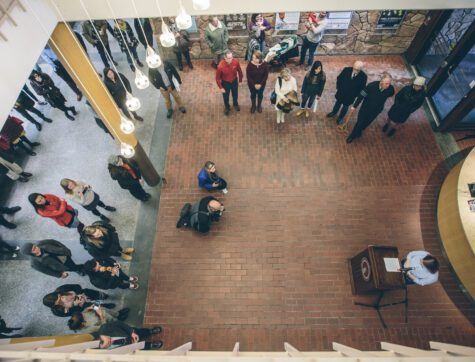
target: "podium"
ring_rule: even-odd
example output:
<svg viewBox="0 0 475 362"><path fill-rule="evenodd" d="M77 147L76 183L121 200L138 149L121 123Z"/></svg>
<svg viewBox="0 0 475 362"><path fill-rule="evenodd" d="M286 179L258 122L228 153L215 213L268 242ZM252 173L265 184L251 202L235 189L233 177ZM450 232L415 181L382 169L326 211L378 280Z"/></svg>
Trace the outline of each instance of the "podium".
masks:
<svg viewBox="0 0 475 362"><path fill-rule="evenodd" d="M398 247L370 245L368 248L348 260L352 293L355 295L362 295L379 293L376 303L371 304L356 302L353 304L374 308L377 312L383 327L387 328L380 311L381 308L400 304L405 304L405 321L407 324L407 315L408 303L407 290L403 273L395 272L388 272L385 267L384 258L398 258ZM386 292L392 290L405 290L405 296L404 300L393 302L394 303L380 304Z"/></svg>

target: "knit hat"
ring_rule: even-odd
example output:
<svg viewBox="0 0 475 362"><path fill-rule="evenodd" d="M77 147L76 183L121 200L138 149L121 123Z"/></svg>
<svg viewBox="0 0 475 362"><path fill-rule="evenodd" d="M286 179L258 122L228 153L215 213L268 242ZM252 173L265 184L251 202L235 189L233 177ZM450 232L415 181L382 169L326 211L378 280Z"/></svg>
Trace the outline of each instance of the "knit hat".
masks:
<svg viewBox="0 0 475 362"><path fill-rule="evenodd" d="M108 159L108 163L113 165L117 165L120 159L119 156L115 155L111 155Z"/></svg>
<svg viewBox="0 0 475 362"><path fill-rule="evenodd" d="M69 182L70 180L65 178L60 181L60 185L64 188L68 188L69 184Z"/></svg>
<svg viewBox="0 0 475 362"><path fill-rule="evenodd" d="M426 79L425 78L421 76L417 76L414 80L413 85L420 86L424 86L426 81Z"/></svg>
<svg viewBox="0 0 475 362"><path fill-rule="evenodd" d="M30 242L28 242L21 246L21 252L26 255L32 255L32 248L34 244Z"/></svg>

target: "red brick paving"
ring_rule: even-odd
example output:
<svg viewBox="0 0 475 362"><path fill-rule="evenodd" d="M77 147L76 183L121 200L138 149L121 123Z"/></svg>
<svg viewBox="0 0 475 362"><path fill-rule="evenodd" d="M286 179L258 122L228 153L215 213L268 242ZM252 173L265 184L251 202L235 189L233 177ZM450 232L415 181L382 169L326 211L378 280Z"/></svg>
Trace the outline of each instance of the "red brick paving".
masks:
<svg viewBox="0 0 475 362"><path fill-rule="evenodd" d="M146 325L160 324L165 327L163 339L168 350L192 339L195 350L231 350L236 341L241 342L241 350L283 350L283 342L288 342L302 350L329 350L333 341L368 350L377 348L380 340L424 348L433 340L475 346L475 310L458 290L446 264L442 260L441 283L425 287L410 287L409 325L404 323L402 306L388 307L382 312L390 328L382 329L375 311L352 304L357 299L351 292L346 260L370 244L397 245L402 255L413 249L425 249L442 258L435 227L435 202L440 184L446 172L441 155L423 110L418 110L412 120L391 139L382 135L383 116L366 130L362 138L347 146L344 136L336 132L334 120L324 118L334 102L335 78L341 68L352 63L357 57L321 57L327 76L327 84L317 112L308 120L287 116L285 125L276 125L274 111L268 99L277 74L271 74L266 91L264 113L250 116L247 84L240 87L241 113L224 117L221 95L217 91L212 70L207 61L195 61L195 70L183 73L183 97L190 112L174 119L165 173L169 183L162 191L145 318ZM209 159L216 161L219 173L229 182L229 195L220 196L228 210L207 236L174 228L182 203L195 201L209 193L198 190L196 176L202 164ZM396 56L364 56L370 81L375 79L380 70L391 70L398 88L410 78L402 59ZM292 67L300 85L305 71ZM388 296L397 299L398 293Z"/></svg>

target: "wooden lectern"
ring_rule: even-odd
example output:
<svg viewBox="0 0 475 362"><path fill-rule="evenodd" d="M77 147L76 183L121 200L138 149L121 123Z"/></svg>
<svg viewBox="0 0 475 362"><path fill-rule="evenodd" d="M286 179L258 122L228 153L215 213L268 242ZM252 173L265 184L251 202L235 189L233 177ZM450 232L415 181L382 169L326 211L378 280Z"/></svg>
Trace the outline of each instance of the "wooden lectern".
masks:
<svg viewBox="0 0 475 362"><path fill-rule="evenodd" d="M407 290L404 279L404 274L399 272L388 272L385 267L384 258L398 258L398 247L369 245L368 248L348 260L352 290L353 295L362 295L378 292L379 296L375 304L371 304L355 302L354 304L369 307L376 309L381 322L384 328L387 328L380 312L380 308L401 304L405 304L405 321L407 324L407 315L408 303ZM405 289L405 299L400 301L384 304L380 303L383 298L386 291L395 290Z"/></svg>

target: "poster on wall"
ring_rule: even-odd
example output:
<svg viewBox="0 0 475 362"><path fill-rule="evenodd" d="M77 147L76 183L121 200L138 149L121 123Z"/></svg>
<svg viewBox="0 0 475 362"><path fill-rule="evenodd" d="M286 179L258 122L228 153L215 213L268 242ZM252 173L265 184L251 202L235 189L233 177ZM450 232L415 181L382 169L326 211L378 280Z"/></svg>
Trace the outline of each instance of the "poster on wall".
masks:
<svg viewBox="0 0 475 362"><path fill-rule="evenodd" d="M224 16L224 22L228 30L228 31L237 30L246 30L247 28L247 15L245 14L229 14Z"/></svg>
<svg viewBox="0 0 475 362"><path fill-rule="evenodd" d="M282 31L291 31L298 30L299 25L300 13L301 12L277 12L276 15L275 26L275 30Z"/></svg>
<svg viewBox="0 0 475 362"><path fill-rule="evenodd" d="M337 12L333 11L328 13L327 20L327 24L325 32L329 34L333 34L346 33L346 32L350 25L353 13L351 11L341 12Z"/></svg>
<svg viewBox="0 0 475 362"><path fill-rule="evenodd" d="M376 27L376 29L398 29L403 20L406 13L406 11L404 10L384 10L386 11L381 11Z"/></svg>

